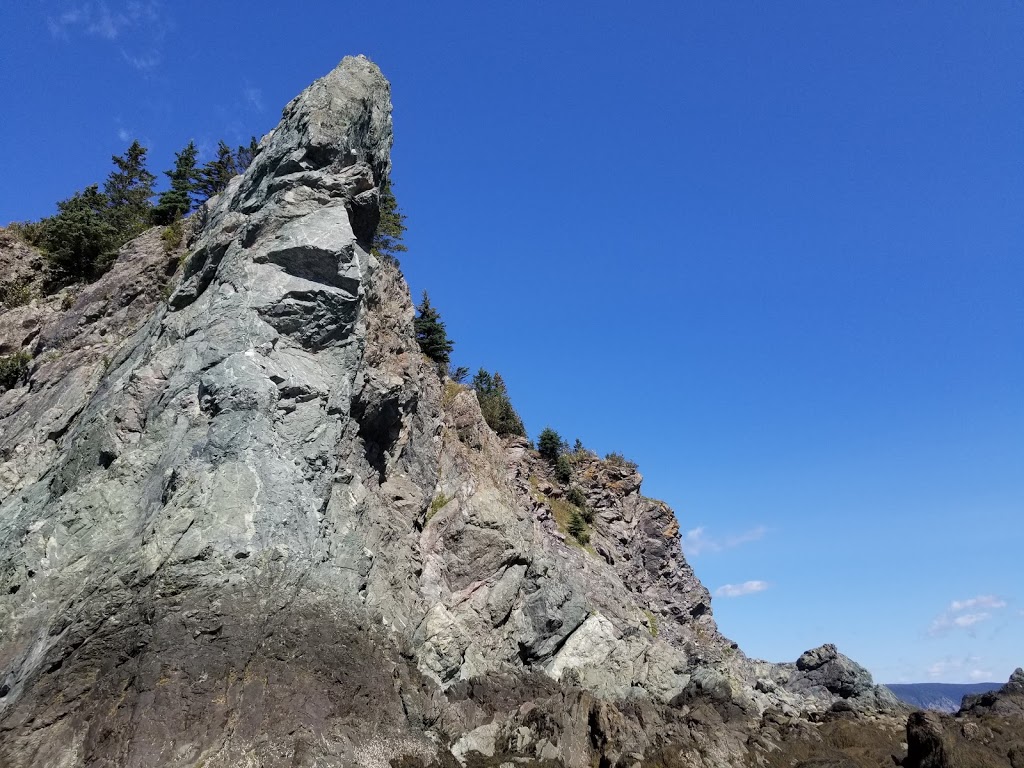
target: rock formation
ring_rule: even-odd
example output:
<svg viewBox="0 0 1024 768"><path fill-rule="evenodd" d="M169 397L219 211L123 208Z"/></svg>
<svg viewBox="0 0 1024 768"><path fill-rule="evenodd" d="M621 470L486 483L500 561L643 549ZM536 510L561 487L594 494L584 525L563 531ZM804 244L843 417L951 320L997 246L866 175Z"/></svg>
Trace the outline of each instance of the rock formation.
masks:
<svg viewBox="0 0 1024 768"><path fill-rule="evenodd" d="M1017 669L1011 676L1007 684L995 692L965 696L959 711L953 716L932 712L914 712L908 720L907 729L908 756L902 763L907 768L1024 768L1024 669Z"/></svg>
<svg viewBox="0 0 1024 768"><path fill-rule="evenodd" d="M291 102L247 171L191 217L182 253L166 253L157 229L124 246L111 273L76 295L69 292L0 314L1 351L31 350L29 376L0 396L0 760L3 766L395 766L468 765L735 766L846 759L854 766L899 747L907 712L867 672L827 644L786 665L749 660L715 625L708 594L682 556L677 519L665 504L641 495L641 477L630 464L574 453L572 475L593 514L590 544L582 547L562 530L566 488L522 439L500 439L485 425L474 392L442 377L416 347L409 292L396 265L371 254L380 187L390 171L391 111L388 83L369 60L350 57ZM882 734L869 758L842 751L852 726Z"/></svg>

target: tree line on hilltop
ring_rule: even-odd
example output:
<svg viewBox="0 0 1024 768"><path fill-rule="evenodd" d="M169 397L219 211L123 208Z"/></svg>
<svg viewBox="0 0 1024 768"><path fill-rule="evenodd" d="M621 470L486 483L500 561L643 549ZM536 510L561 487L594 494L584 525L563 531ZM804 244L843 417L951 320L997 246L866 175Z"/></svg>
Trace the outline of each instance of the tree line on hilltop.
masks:
<svg viewBox="0 0 1024 768"><path fill-rule="evenodd" d="M153 225L173 226L199 205L222 191L233 176L245 171L258 151L257 141L253 137L249 143L233 149L223 141L219 142L216 156L203 165L198 165L198 149L193 141L175 155L174 167L163 174L169 179L167 189L156 192L157 176L147 168L147 148L134 140L124 154L112 156L113 167L103 185L94 184L57 203L57 214L38 221L10 225L20 236L46 253L49 270L46 287L52 291L73 283L93 281L110 268L119 247Z"/></svg>

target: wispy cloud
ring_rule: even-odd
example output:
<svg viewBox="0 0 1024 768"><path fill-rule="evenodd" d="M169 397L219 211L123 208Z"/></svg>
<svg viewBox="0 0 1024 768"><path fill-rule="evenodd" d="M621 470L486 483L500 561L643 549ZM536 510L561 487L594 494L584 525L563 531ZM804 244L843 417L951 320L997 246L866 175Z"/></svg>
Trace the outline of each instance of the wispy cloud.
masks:
<svg viewBox="0 0 1024 768"><path fill-rule="evenodd" d="M714 593L715 597L730 598L738 597L765 591L769 586L768 582L757 580L752 580L737 584L727 584L720 587Z"/></svg>
<svg viewBox="0 0 1024 768"><path fill-rule="evenodd" d="M119 9L113 10L107 2L100 0L96 2L84 2L67 5L61 13L49 17L47 21L49 30L53 36L64 39L68 38L71 32L79 31L88 35L108 40L115 40L131 22L131 18Z"/></svg>
<svg viewBox="0 0 1024 768"><path fill-rule="evenodd" d="M121 42L121 55L125 62L138 71L148 73L162 62L161 48L165 37L173 27L171 20L164 12L161 0L64 0L57 3L57 10L47 17L47 27L55 39L70 40L74 35L110 42Z"/></svg>
<svg viewBox="0 0 1024 768"><path fill-rule="evenodd" d="M106 2L100 2L95 5L95 10L87 28L88 33L109 40L115 40L129 23L127 18L119 13L112 13Z"/></svg>
<svg viewBox="0 0 1024 768"><path fill-rule="evenodd" d="M1006 602L998 597L986 595L976 597L961 601L952 601L948 609L954 612L978 608L998 609L1006 606Z"/></svg>
<svg viewBox="0 0 1024 768"><path fill-rule="evenodd" d="M688 556L695 557L703 553L714 553L729 549L761 539L767 532L767 528L763 526L758 526L740 534L722 538L712 537L706 531L705 527L701 526L684 532L682 544L684 553Z"/></svg>
<svg viewBox="0 0 1024 768"><path fill-rule="evenodd" d="M56 38L65 39L68 37L68 30L79 25L85 13L83 9L79 7L73 7L55 16L51 16L47 18L47 26L52 36Z"/></svg>
<svg viewBox="0 0 1024 768"><path fill-rule="evenodd" d="M263 111L264 105L262 92L260 89L248 84L243 90L243 100L246 106L256 111Z"/></svg>
<svg viewBox="0 0 1024 768"><path fill-rule="evenodd" d="M149 72L158 66L162 61L160 53L152 52L147 54L133 55L122 49L121 53L124 60L135 69L141 72Z"/></svg>
<svg viewBox="0 0 1024 768"><path fill-rule="evenodd" d="M995 611L1006 607L1006 601L994 595L980 595L969 599L952 601L946 610L932 621L929 630L930 635L939 635L954 629L967 629L992 618Z"/></svg>

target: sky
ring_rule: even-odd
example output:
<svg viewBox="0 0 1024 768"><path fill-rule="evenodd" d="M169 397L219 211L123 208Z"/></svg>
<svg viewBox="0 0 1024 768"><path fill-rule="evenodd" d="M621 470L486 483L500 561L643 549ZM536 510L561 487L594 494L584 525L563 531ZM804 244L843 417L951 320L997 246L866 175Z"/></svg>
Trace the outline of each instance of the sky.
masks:
<svg viewBox="0 0 1024 768"><path fill-rule="evenodd" d="M235 145L271 130L288 100L348 54L364 53L379 64L393 86L395 137L392 179L408 228L402 265L415 296L427 289L455 343L455 364L500 371L532 436L548 425L600 453L618 451L640 463L645 494L668 501L680 519L686 556L711 592L719 627L750 655L782 662L830 641L884 682L1005 680L1024 660L1024 173L1024 2L800 2L516 2L245 3L144 0L26 0L6 7L0 33L0 179L0 222L49 216L56 201L106 177L111 159L136 138L149 148L152 170L170 169L175 152L194 139L207 159L221 138Z"/></svg>

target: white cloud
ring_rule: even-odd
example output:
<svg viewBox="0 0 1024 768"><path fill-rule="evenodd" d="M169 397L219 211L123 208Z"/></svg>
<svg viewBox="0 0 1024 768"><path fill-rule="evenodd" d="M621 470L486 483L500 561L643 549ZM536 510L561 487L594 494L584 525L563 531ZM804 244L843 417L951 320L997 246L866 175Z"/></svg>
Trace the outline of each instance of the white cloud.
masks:
<svg viewBox="0 0 1024 768"><path fill-rule="evenodd" d="M761 539L767 532L767 528L763 526L758 526L740 534L724 538L715 538L707 535L705 527L701 526L684 532L682 543L683 551L687 556L696 557L703 553L715 553Z"/></svg>
<svg viewBox="0 0 1024 768"><path fill-rule="evenodd" d="M961 601L954 600L950 605L949 610L955 612L976 608L990 608L994 609L1006 607L1006 602L999 598L989 595L980 596Z"/></svg>
<svg viewBox="0 0 1024 768"><path fill-rule="evenodd" d="M1006 607L1006 601L994 595L980 595L975 597L962 600L953 600L949 605L948 609L933 620L929 629L930 635L938 635L957 628L964 629L970 628L993 617L992 612Z"/></svg>
<svg viewBox="0 0 1024 768"><path fill-rule="evenodd" d="M982 613L968 614L954 617L952 621L958 627L968 627L985 620L991 617L991 614L987 612L980 612Z"/></svg>
<svg viewBox="0 0 1024 768"><path fill-rule="evenodd" d="M732 598L757 593L768 589L769 585L766 581L752 580L739 584L727 584L720 587L714 593L715 597Z"/></svg>
<svg viewBox="0 0 1024 768"><path fill-rule="evenodd" d="M992 680L993 674L990 670L976 669L972 669L968 674L969 679L975 682Z"/></svg>
<svg viewBox="0 0 1024 768"><path fill-rule="evenodd" d="M119 128L117 133L118 139L122 142L127 142L131 140L132 136L130 132L123 128Z"/></svg>

